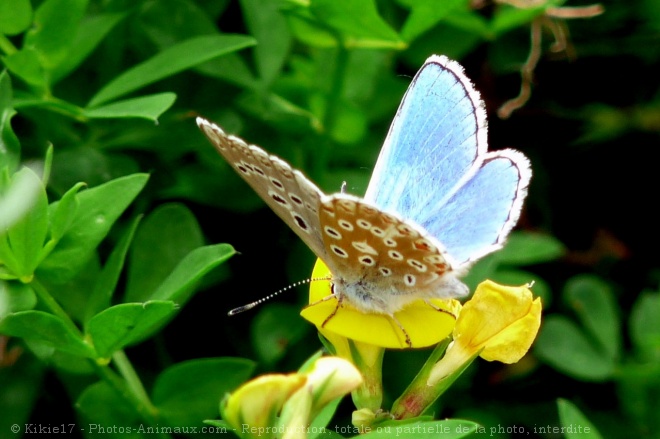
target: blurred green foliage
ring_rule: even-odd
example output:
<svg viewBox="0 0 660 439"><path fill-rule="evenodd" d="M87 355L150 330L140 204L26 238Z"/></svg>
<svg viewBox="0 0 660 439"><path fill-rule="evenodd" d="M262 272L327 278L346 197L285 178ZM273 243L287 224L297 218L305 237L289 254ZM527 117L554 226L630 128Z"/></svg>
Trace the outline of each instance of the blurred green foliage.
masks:
<svg viewBox="0 0 660 439"><path fill-rule="evenodd" d="M534 291L543 297L545 317L535 349L516 366L481 364L471 367L437 406L436 416L476 420L494 437L516 437L509 427L522 426L530 437L598 437L557 433L542 426L591 425L609 438L660 438L660 239L653 207L660 113L657 73L660 59L660 9L656 0L603 3L604 14L570 21L591 5L576 2L469 2L465 0L139 0L0 0L0 311L0 436L9 437L11 424L85 424L80 436L94 436L88 425L202 425L201 420L217 417L218 398L258 371L293 371L320 346L314 329L297 317L307 293L228 319L225 312L310 275L313 257L215 153L194 125L198 113L304 170L325 191L334 192L347 180L349 193L363 194L383 138L412 75L431 53L460 60L482 94L488 110L490 149L513 146L531 157L534 174L525 214L505 249L475 264L466 281L473 287L486 277L513 284L535 281ZM426 352L388 352L383 376L394 399L425 359ZM533 85L531 97L505 121L496 112L529 79ZM531 53L540 56L531 76L518 73ZM340 409L333 423L348 425L351 412Z"/></svg>

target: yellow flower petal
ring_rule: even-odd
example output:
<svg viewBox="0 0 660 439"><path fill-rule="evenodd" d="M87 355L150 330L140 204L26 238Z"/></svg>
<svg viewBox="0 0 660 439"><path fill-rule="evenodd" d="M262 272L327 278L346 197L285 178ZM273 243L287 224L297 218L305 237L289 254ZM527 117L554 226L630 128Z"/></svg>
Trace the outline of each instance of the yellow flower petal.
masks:
<svg viewBox="0 0 660 439"><path fill-rule="evenodd" d="M277 428L277 432L282 435L273 436L283 439L307 439L307 425L309 425L313 402L312 390L307 386L303 386L290 397L288 401L284 404Z"/></svg>
<svg viewBox="0 0 660 439"><path fill-rule="evenodd" d="M517 362L526 354L537 334L540 324L542 308L540 298L534 299L528 286L507 287L488 280L478 286L472 298L464 304L453 332L454 341L450 344L443 358L435 364L427 380L427 386L434 386L442 380L459 371L475 358L477 354L488 361L498 361L509 364Z"/></svg>
<svg viewBox="0 0 660 439"><path fill-rule="evenodd" d="M285 401L297 390L305 384L306 380L305 376L297 374L284 375L280 374L268 374L256 378L244 384L231 394L223 403L222 415L224 420L239 431L257 429L272 426Z"/></svg>
<svg viewBox="0 0 660 439"><path fill-rule="evenodd" d="M344 359L336 357L321 357L316 361L312 370L306 374L308 386L311 386L314 399L314 410L320 410L329 402L352 391L362 383L363 379L357 368L351 363Z"/></svg>
<svg viewBox="0 0 660 439"><path fill-rule="evenodd" d="M337 309L337 301L334 297L324 301L323 299L331 295L331 281L313 281L310 290L310 305L301 311L301 315L320 329L323 334L329 332L358 341L387 348L407 348L405 336L397 324L388 315L361 312L345 302L327 322L322 326L325 321ZM448 312L439 312L421 300L414 302L401 311L395 313L395 317L406 330L414 348L432 346L449 335L455 324L454 316L458 315L460 303L454 300L431 299L435 306ZM331 278L329 270L321 260L317 260L312 276L314 278Z"/></svg>
<svg viewBox="0 0 660 439"><path fill-rule="evenodd" d="M362 383L362 377L356 367L347 360L336 357L321 357L314 362L311 368L303 373L307 378L305 385L298 389L284 404L279 421L278 431L283 431L281 439L300 439L307 438L307 428L311 422L328 403L349 393Z"/></svg>
<svg viewBox="0 0 660 439"><path fill-rule="evenodd" d="M472 298L464 305L454 328L454 343L462 345L465 350L473 353L483 349L480 356L489 361L499 361L505 363L515 363L528 351L537 334L540 325L542 305L539 298L534 300L531 292L527 286L512 287L504 286L488 280L478 286Z"/></svg>

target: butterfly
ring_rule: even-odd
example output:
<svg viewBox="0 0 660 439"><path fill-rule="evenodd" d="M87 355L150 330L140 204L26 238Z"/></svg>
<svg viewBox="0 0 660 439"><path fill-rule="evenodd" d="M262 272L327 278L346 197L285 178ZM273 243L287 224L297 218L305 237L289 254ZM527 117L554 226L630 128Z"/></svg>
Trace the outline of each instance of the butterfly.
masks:
<svg viewBox="0 0 660 439"><path fill-rule="evenodd" d="M346 302L361 312L387 315L396 321L393 314L420 299L463 297L469 290L459 279L476 260L500 248L518 220L531 176L529 160L521 153L511 149L488 152L486 112L482 100L459 64L443 56L434 55L427 59L412 81L400 105L380 153L364 198L344 193L326 194L300 172L281 159L235 136L228 135L218 126L202 118L197 118L197 124L222 156L274 211L331 270L333 296L338 299L337 307ZM406 330L397 322L406 337L406 344L411 345Z"/></svg>

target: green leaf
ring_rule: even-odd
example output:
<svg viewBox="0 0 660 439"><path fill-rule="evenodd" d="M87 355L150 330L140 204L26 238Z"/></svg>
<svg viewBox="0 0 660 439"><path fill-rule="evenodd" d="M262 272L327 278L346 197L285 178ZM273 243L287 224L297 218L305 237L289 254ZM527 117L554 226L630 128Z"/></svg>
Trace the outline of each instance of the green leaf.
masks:
<svg viewBox="0 0 660 439"><path fill-rule="evenodd" d="M313 439L319 437L325 438L324 430L333 418L339 405L343 399L343 397L339 397L325 405L314 419L309 426L309 430L310 434L309 439Z"/></svg>
<svg viewBox="0 0 660 439"><path fill-rule="evenodd" d="M639 14L643 14L644 20L644 25L655 31L660 30L660 4L653 0L643 0L640 4Z"/></svg>
<svg viewBox="0 0 660 439"><path fill-rule="evenodd" d="M86 304L85 317L86 323L93 316L110 305L111 299L120 277L124 264L127 253L142 217L138 216L130 224L108 258L102 270L95 283L94 289L92 293L89 297Z"/></svg>
<svg viewBox="0 0 660 439"><path fill-rule="evenodd" d="M88 4L88 0L45 0L36 11L32 30L27 33L24 43L25 47L33 47L39 54L39 58L44 68L51 70L58 64L67 57L69 50L75 39L78 28Z"/></svg>
<svg viewBox="0 0 660 439"><path fill-rule="evenodd" d="M157 122L158 117L173 105L177 95L173 93L160 93L157 94L113 102L113 103L106 105L84 110L84 115L91 119L116 118L143 118Z"/></svg>
<svg viewBox="0 0 660 439"><path fill-rule="evenodd" d="M58 113L64 114L77 119L81 119L83 116L83 109L69 102L50 96L46 98L42 97L37 97L24 93L16 96L14 100L14 105L16 109L33 108L39 108Z"/></svg>
<svg viewBox="0 0 660 439"><path fill-rule="evenodd" d="M25 198L22 202L16 203L15 207L19 209L27 208L22 218L16 220L6 232L0 236L0 258L14 274L24 282L30 282L39 262L41 250L44 245L48 227L48 202L46 192L39 177L30 168L23 168L12 177L12 186L23 186L28 188L26 192L22 194ZM5 219L0 218L0 224L6 224ZM9 198L10 203L13 198ZM13 208L10 204L9 209Z"/></svg>
<svg viewBox="0 0 660 439"><path fill-rule="evenodd" d="M327 429L315 435L314 435L313 431L309 439L312 439L321 437L324 439L344 439L344 436L343 436L336 431L332 429ZM341 430L341 427L337 428Z"/></svg>
<svg viewBox="0 0 660 439"><path fill-rule="evenodd" d="M547 6L544 3L542 6L533 8L521 8L510 6L502 3L497 9L491 22L490 26L495 35L500 35L511 30L518 28L531 22L533 19L542 14Z"/></svg>
<svg viewBox="0 0 660 439"><path fill-rule="evenodd" d="M81 188L85 187L85 183L78 183L65 193L52 211L50 229L51 238L54 242L58 242L67 231L73 222L79 206L77 195Z"/></svg>
<svg viewBox="0 0 660 439"><path fill-rule="evenodd" d="M236 102L236 104L240 109L257 118L267 120L269 123L278 127L283 127L304 132L309 131L314 131L318 132L322 130L322 123L309 109L303 108L291 102L276 94L272 93L263 94L249 91L240 95Z"/></svg>
<svg viewBox="0 0 660 439"><path fill-rule="evenodd" d="M656 360L645 364L631 361L623 364L620 371L617 375L616 392L618 401L631 423L641 426L647 431L660 431L660 420L657 415L660 411L660 379L660 363Z"/></svg>
<svg viewBox="0 0 660 439"><path fill-rule="evenodd" d="M0 34L9 35L16 35L26 30L30 25L32 21L32 8L30 0L0 0Z"/></svg>
<svg viewBox="0 0 660 439"><path fill-rule="evenodd" d="M441 25L432 28L414 40L410 45L414 46L410 50L418 56L416 64L421 64L429 53L441 53L452 59L459 60L464 58L475 51L481 45L488 44L489 29L485 20L477 11L466 11L459 9L452 12L449 16L445 17Z"/></svg>
<svg viewBox="0 0 660 439"><path fill-rule="evenodd" d="M256 38L257 44L254 50L255 62L260 77L265 84L271 84L280 72L290 49L292 37L284 17L280 12L281 4L280 0L241 0L241 4L247 26L251 34Z"/></svg>
<svg viewBox="0 0 660 439"><path fill-rule="evenodd" d="M34 172L28 168L24 168L13 175L7 188L0 188L0 221L0 239L18 222L27 216L34 215L31 210L41 202L43 202L43 197L46 196L42 181L39 178Z"/></svg>
<svg viewBox="0 0 660 439"><path fill-rule="evenodd" d="M466 437L471 437L476 432L479 425L470 421L455 419L448 419L441 421L433 421L423 422L417 421L411 422L408 420L388 423L366 434L360 436L360 438L371 439L389 439L393 437L413 437L416 439L436 439L440 437L444 439L458 439Z"/></svg>
<svg viewBox="0 0 660 439"><path fill-rule="evenodd" d="M621 326L617 311L617 305L610 288L605 282L593 276L584 275L571 278L567 283L564 290L564 298L576 312L582 323L593 339L597 341L600 350L615 362L620 357L622 344L621 335Z"/></svg>
<svg viewBox="0 0 660 439"><path fill-rule="evenodd" d="M57 283L49 281L40 275L38 279L51 295L61 306L72 319L76 321L83 321L85 316L85 312L90 295L95 287L101 271L101 264L98 252L93 252L91 256L76 274L76 275L64 283Z"/></svg>
<svg viewBox="0 0 660 439"><path fill-rule="evenodd" d="M304 44L314 47L327 48L336 47L339 42L337 36L331 30L317 22L317 19L310 13L309 9L300 7L292 11L287 11L287 15L289 26L294 36Z"/></svg>
<svg viewBox="0 0 660 439"><path fill-rule="evenodd" d="M393 60L390 53L383 51L363 51L352 51L347 54L345 76L342 80L342 99L354 106L358 106L371 124L375 121L389 122L399 105L411 78L387 73L392 69ZM327 57L320 54L309 61L303 62L296 60L293 75L304 77L304 81L308 84L316 82L314 78L318 76L318 72L322 72L328 69L328 62ZM367 162L372 163L373 159L371 148L359 148L360 154L368 154ZM380 144L385 136L385 131L373 134ZM334 73L326 72L328 82L333 80ZM335 59L334 63L340 63L341 59ZM366 186L359 192L364 193ZM367 173L362 170L368 179Z"/></svg>
<svg viewBox="0 0 660 439"><path fill-rule="evenodd" d="M263 201L254 193L249 193L246 189L245 184L220 157L212 156L214 161L219 165L212 168L201 163L191 163L187 165L183 164L175 171L173 184L162 191L161 195L168 198L180 198L204 205L208 205L241 212L253 211L259 207L263 207ZM219 197L218 194L235 194L238 196L226 197Z"/></svg>
<svg viewBox="0 0 660 439"><path fill-rule="evenodd" d="M141 302L149 299L158 288L187 254L203 245L204 241L200 227L191 211L185 205L174 203L168 203L158 207L147 216L136 233L135 240L130 252L127 283L125 300L129 302Z"/></svg>
<svg viewBox="0 0 660 439"><path fill-rule="evenodd" d="M359 1L349 0L316 0L310 4L310 12L324 24L337 31L341 40L342 45L347 48L377 48L402 49L406 47L406 43L398 35L380 16L374 0L363 0Z"/></svg>
<svg viewBox="0 0 660 439"><path fill-rule="evenodd" d="M87 422L91 433L108 434L108 430L101 431L102 426L121 426L125 428L124 432L121 434L122 438L128 439L135 438L144 438L144 434L136 432L140 425L140 420L138 412L132 407L127 402L117 391L117 390L104 381L99 381L87 387L80 395L75 404L76 408L81 412Z"/></svg>
<svg viewBox="0 0 660 439"><path fill-rule="evenodd" d="M40 60L38 52L34 48L26 47L2 58L2 60L8 70L28 84L37 87L44 87L46 84L46 74Z"/></svg>
<svg viewBox="0 0 660 439"><path fill-rule="evenodd" d="M318 350L305 360L302 365L299 366L297 372L300 374L307 374L313 370L314 370L315 362L324 355L322 350Z"/></svg>
<svg viewBox="0 0 660 439"><path fill-rule="evenodd" d="M636 301L631 312L630 319L630 334L633 344L643 360L659 363L660 359L660 294L647 292L641 295Z"/></svg>
<svg viewBox="0 0 660 439"><path fill-rule="evenodd" d="M405 41L410 42L423 33L435 26L456 9L465 4L465 0L447 0L439 2L436 0L413 0L411 4L412 9L410 14L406 20L401 31L401 36Z"/></svg>
<svg viewBox="0 0 660 439"><path fill-rule="evenodd" d="M88 187L92 188L108 182L114 178L126 176L138 172L139 168L134 157L122 153L109 151L105 149L91 147L87 145L80 144L63 150L58 150L53 167L52 177L50 181L50 187L60 193L64 193L71 187L80 182L85 182ZM120 135L112 128L108 133L115 137ZM154 127L150 127L153 133ZM126 136L131 135L126 132Z"/></svg>
<svg viewBox="0 0 660 439"><path fill-rule="evenodd" d="M534 353L545 362L559 371L580 380L591 381L603 381L610 378L613 374L615 365L611 358L595 347L592 341L587 338L577 325L564 316L551 315L546 317L534 346Z"/></svg>
<svg viewBox="0 0 660 439"><path fill-rule="evenodd" d="M176 41L181 41L195 36L208 35L218 32L216 23L220 10L226 8L227 4L223 5L216 3L214 7L191 0L162 0L140 10L140 19L141 31L145 32L151 40L162 49Z"/></svg>
<svg viewBox="0 0 660 439"><path fill-rule="evenodd" d="M209 9L222 9L221 3L217 3L215 8L199 5L192 1L168 0L152 3L149 8L143 8L140 15L140 20L143 24L142 28L152 41L162 50L179 41L198 36L213 34L218 34L216 22L217 11L209 12ZM242 57L235 53L230 53L220 57L207 61L195 67L196 71L206 76L214 77L247 88L253 88L258 86L251 69ZM266 42L259 40L259 47ZM261 4L265 9L265 1ZM171 17L178 17L173 21ZM246 20L247 13L243 15Z"/></svg>
<svg viewBox="0 0 660 439"><path fill-rule="evenodd" d="M451 14L446 17L446 24L450 25L450 27L455 27L458 31L465 32L468 39L470 35L478 36L488 40L494 38L488 22L486 20L478 11L466 7L456 10ZM475 42L471 42L469 47L474 47ZM465 3L467 7L468 3ZM459 41L457 44L461 44Z"/></svg>
<svg viewBox="0 0 660 439"><path fill-rule="evenodd" d="M329 134L337 143L350 145L358 143L365 135L367 131L367 122L365 113L360 108L353 104L344 100L339 100L333 110L335 113L333 123ZM326 96L319 93L311 97L310 102L313 113L318 114L326 114L328 101Z"/></svg>
<svg viewBox="0 0 660 439"><path fill-rule="evenodd" d="M95 369L94 362L90 361L81 361L81 357L58 350L56 350L44 360L52 367L60 373L69 373L77 375L85 375L89 376L95 374ZM32 351L35 346L34 342L30 347Z"/></svg>
<svg viewBox="0 0 660 439"><path fill-rule="evenodd" d="M258 87L258 82L247 63L237 53L231 53L221 57L208 61L195 67L195 70L205 75L226 81L247 89L252 89Z"/></svg>
<svg viewBox="0 0 660 439"><path fill-rule="evenodd" d="M86 331L91 338L98 356L102 358L108 358L116 351L142 338L154 328L172 316L178 308L173 301L150 301L143 303L126 303L113 306L92 317L87 324Z"/></svg>
<svg viewBox="0 0 660 439"><path fill-rule="evenodd" d="M39 268L39 274L56 283L62 283L74 276L92 254L95 249L108 233L114 223L143 188L148 179L148 174L135 174L116 179L99 186L82 191L78 195L79 207L71 225L53 251L42 263ZM50 205L50 211L54 212L57 208L59 202L55 202Z"/></svg>
<svg viewBox="0 0 660 439"><path fill-rule="evenodd" d="M503 249L496 253L499 263L514 265L529 265L547 262L554 260L562 256L565 251L564 246L555 238L549 235L526 232L515 232L510 235L506 244Z"/></svg>
<svg viewBox="0 0 660 439"><path fill-rule="evenodd" d="M240 35L212 35L193 38L177 44L159 53L153 57L124 72L101 89L89 102L88 107L94 107L129 93L164 78L168 77L199 64L217 57L255 44L254 38Z"/></svg>
<svg viewBox="0 0 660 439"><path fill-rule="evenodd" d="M574 404L567 400L559 398L557 402L560 422L563 428L564 437L567 439L602 439L602 437L598 431L594 426Z"/></svg>
<svg viewBox="0 0 660 439"><path fill-rule="evenodd" d="M71 354L90 358L94 358L94 351L90 346L85 343L80 334L59 317L45 312L32 310L19 312L6 316L0 323L0 333L42 343L57 349Z"/></svg>
<svg viewBox="0 0 660 439"><path fill-rule="evenodd" d="M258 358L263 362L267 364L272 364L279 360L290 350L292 345L303 337L309 328L308 324L299 316L300 311L297 306L274 303L263 307L253 321L251 328L251 335L252 345Z"/></svg>
<svg viewBox="0 0 660 439"><path fill-rule="evenodd" d="M16 113L12 106L12 88L10 76L5 70L0 73L0 171L5 168L12 173L18 165L20 157L20 143L11 126L11 119ZM1 207L0 212L4 212Z"/></svg>
<svg viewBox="0 0 660 439"><path fill-rule="evenodd" d="M42 174L41 179L44 183L44 185L47 185L49 181L52 169L54 150L52 143L48 143L44 157L43 170Z"/></svg>
<svg viewBox="0 0 660 439"><path fill-rule="evenodd" d="M19 282L6 281L0 280L0 320L7 315L18 312L33 309L37 303L37 299L34 291L30 286Z"/></svg>
<svg viewBox="0 0 660 439"><path fill-rule="evenodd" d="M236 252L229 244L217 244L219 245L207 246L198 248L190 252L176 267L167 278L163 281L155 292L151 295L150 300L169 300L173 301L178 305L182 305L187 302L194 292L200 279L211 270L224 262ZM151 332L145 334L144 339L153 334L161 327L154 327Z"/></svg>
<svg viewBox="0 0 660 439"><path fill-rule="evenodd" d="M227 7L227 3L223 4L217 3L213 6L190 0L163 0L140 10L140 23L145 29L150 39L160 47L164 48L176 41L181 41L191 37L218 33L217 19ZM174 21L172 17L178 17Z"/></svg>
<svg viewBox="0 0 660 439"><path fill-rule="evenodd" d="M127 14L108 13L84 18L80 24L66 57L51 71L51 82L55 83L66 76L77 68L94 50L103 39Z"/></svg>
<svg viewBox="0 0 660 439"><path fill-rule="evenodd" d="M196 249L191 252L181 261L170 275L164 281L152 296L152 300L172 300L179 304L185 303L193 292L193 288L198 280L212 269L227 260L237 252L228 244L218 244L203 247Z"/></svg>
<svg viewBox="0 0 660 439"><path fill-rule="evenodd" d="M217 417L218 409L218 401L227 393L232 391L248 379L254 371L256 364L250 360L237 358L210 358L192 360L177 364L167 369L157 378L153 388L152 400L162 416L168 421L169 425L200 425L203 419Z"/></svg>

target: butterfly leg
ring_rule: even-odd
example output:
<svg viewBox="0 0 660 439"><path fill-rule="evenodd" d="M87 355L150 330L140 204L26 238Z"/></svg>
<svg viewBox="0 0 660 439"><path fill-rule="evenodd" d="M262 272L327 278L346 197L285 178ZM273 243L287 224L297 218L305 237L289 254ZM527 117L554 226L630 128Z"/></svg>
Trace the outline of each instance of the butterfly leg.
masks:
<svg viewBox="0 0 660 439"><path fill-rule="evenodd" d="M323 327L334 317L343 303L344 295L339 295L331 294L315 302L308 305L309 306L313 306L331 299L336 298L337 300L337 304L335 308L326 318L320 326ZM405 337L405 343L409 348L413 348L412 342L408 333L403 326L394 315L388 315L391 319L399 328ZM447 312L447 311L440 309L429 303L434 308L439 311Z"/></svg>
<svg viewBox="0 0 660 439"><path fill-rule="evenodd" d="M326 296L326 298L322 299L322 300L333 297L337 297L337 304L335 308L331 314L325 319L321 326L321 327L325 327L325 325L329 322L331 318L335 316L338 310L341 306L343 301L343 295L336 296L332 295L333 296Z"/></svg>
<svg viewBox="0 0 660 439"><path fill-rule="evenodd" d="M436 311L444 313L451 316L455 319L457 319L457 316L450 312L444 309L438 307L427 299L424 299L425 303Z"/></svg>
<svg viewBox="0 0 660 439"><path fill-rule="evenodd" d="M412 344L410 337L408 333L403 326L393 314L388 316L392 319L392 320L399 328L404 335L405 337L405 342L408 347L411 348L413 347Z"/></svg>

